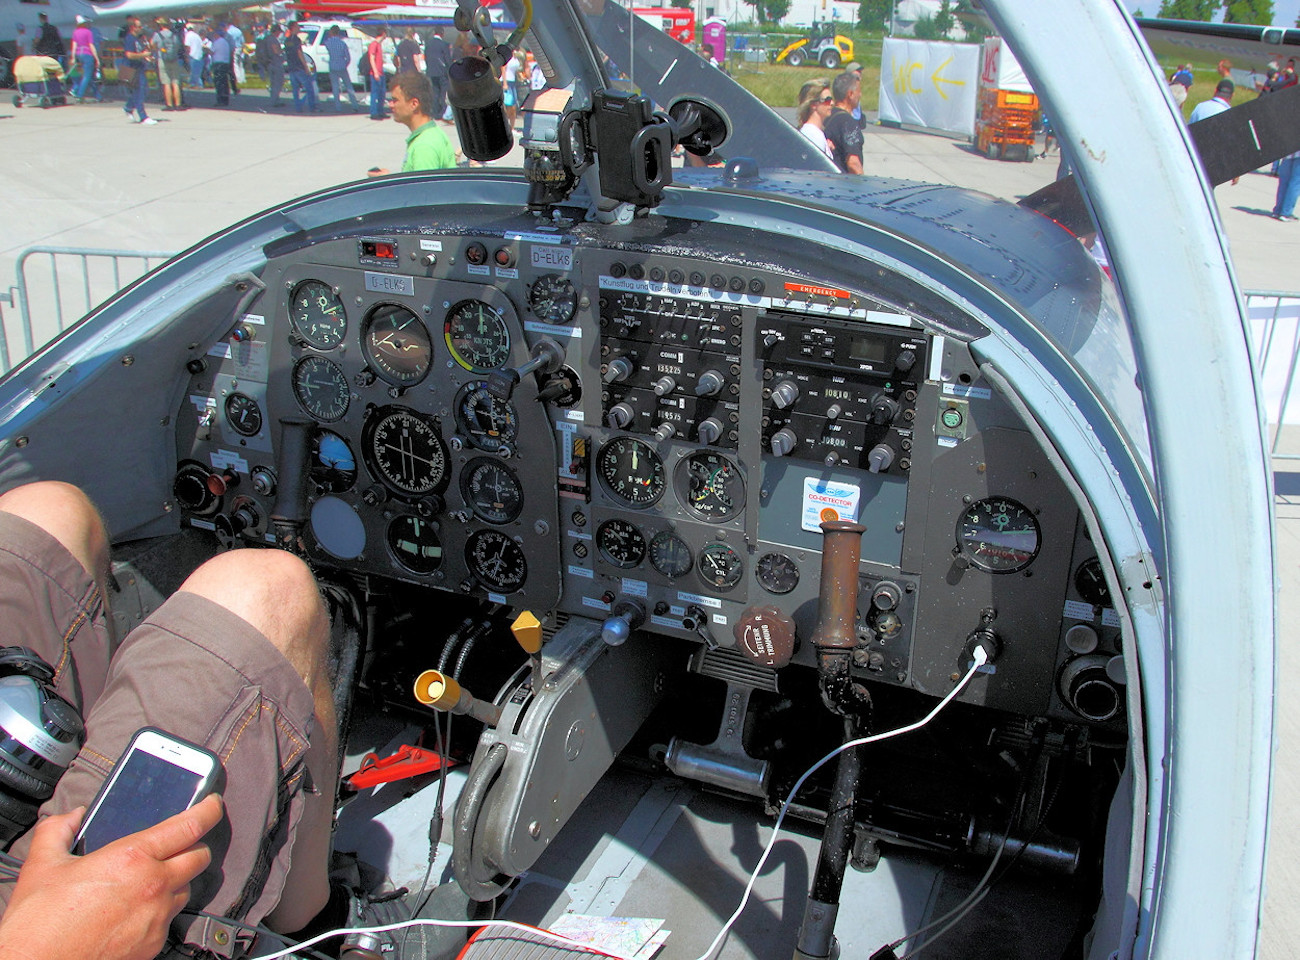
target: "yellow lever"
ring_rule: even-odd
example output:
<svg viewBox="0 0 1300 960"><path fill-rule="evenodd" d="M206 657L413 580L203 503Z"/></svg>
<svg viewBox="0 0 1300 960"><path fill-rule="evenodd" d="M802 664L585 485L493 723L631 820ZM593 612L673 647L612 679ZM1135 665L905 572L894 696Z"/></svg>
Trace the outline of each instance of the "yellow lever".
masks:
<svg viewBox="0 0 1300 960"><path fill-rule="evenodd" d="M540 621L529 611L523 611L514 621L510 627L516 641L526 653L532 656L538 654L542 645L542 629Z"/></svg>

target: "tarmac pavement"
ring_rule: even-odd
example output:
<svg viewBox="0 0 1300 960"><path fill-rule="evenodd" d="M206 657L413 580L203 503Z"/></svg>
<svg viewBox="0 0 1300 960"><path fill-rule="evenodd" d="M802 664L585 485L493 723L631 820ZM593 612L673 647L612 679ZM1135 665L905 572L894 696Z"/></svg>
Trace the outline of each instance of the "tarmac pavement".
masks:
<svg viewBox="0 0 1300 960"><path fill-rule="evenodd" d="M372 166L400 169L408 130L392 121L372 122L365 111L334 113L332 101L320 99L320 114L295 113L291 99L283 109L271 110L264 90L237 95L229 108L215 109L209 90L188 94L194 109L170 113L151 103L152 127L127 123L120 101L48 109L14 108L6 90L0 113L0 293L12 282L19 253L35 245L124 250L178 251L242 219L303 194L365 177ZM864 168L871 173L916 180L964 185L1014 202L1055 178L1056 158L1029 163L992 161L973 152L965 141L874 126L866 134ZM1291 907L1300 896L1300 835L1285 828L1300 796L1300 702L1285 696L1278 698L1277 750L1268 888L1259 956L1265 960L1289 960L1300 933L1300 912ZM1222 221L1230 241L1237 277L1244 291L1300 291L1300 222L1282 223L1270 218L1277 180L1257 172L1216 190ZM1294 625L1300 619L1300 474L1278 472L1278 566L1281 589L1278 690L1285 691L1300 674L1300 650ZM522 152L517 148L495 165L518 166ZM4 311L12 345L14 310ZM1162 242L1162 227L1153 224L1152 243ZM1300 427L1295 430L1293 449L1300 447ZM454 126L443 127L456 145Z"/></svg>

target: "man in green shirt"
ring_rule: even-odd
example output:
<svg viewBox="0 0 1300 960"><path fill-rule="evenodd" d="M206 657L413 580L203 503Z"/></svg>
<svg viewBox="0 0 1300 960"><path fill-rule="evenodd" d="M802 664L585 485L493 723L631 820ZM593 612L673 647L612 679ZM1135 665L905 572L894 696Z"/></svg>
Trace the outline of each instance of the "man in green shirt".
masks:
<svg viewBox="0 0 1300 960"><path fill-rule="evenodd" d="M455 167L455 152L446 134L428 112L429 106L433 101L433 90L427 74L406 71L394 77L391 83L388 101L394 120L406 126L411 132L406 141L407 149L401 172ZM390 170L374 167L369 173L373 176L387 174Z"/></svg>

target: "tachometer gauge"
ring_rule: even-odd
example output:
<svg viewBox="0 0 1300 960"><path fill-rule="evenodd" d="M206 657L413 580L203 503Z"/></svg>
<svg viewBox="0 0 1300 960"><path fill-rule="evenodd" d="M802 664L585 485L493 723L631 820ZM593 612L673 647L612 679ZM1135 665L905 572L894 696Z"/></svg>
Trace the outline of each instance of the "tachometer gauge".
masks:
<svg viewBox="0 0 1300 960"><path fill-rule="evenodd" d="M763 588L771 593L779 595L789 594L799 583L799 568L793 559L783 553L773 552L765 554L756 562L756 579Z"/></svg>
<svg viewBox="0 0 1300 960"><path fill-rule="evenodd" d="M453 358L464 368L481 373L501 367L509 359L510 335L505 321L498 311L480 300L466 300L455 304L449 311L444 322L444 337Z"/></svg>
<svg viewBox="0 0 1300 960"><path fill-rule="evenodd" d="M507 452L514 442L517 428L517 413L512 403L497 398L488 393L486 381L474 380L462 386L455 397L454 408L458 431L476 448L490 452Z"/></svg>
<svg viewBox="0 0 1300 960"><path fill-rule="evenodd" d="M328 358L318 356L308 356L299 360L294 366L291 379L294 395L303 410L318 420L329 422L340 420L346 414L350 400L350 389L344 370Z"/></svg>
<svg viewBox="0 0 1300 960"><path fill-rule="evenodd" d="M674 533L666 530L658 533L651 540L649 546L649 556L651 564L660 574L671 579L675 579L688 573L693 568L693 558L689 545Z"/></svg>
<svg viewBox="0 0 1300 960"><path fill-rule="evenodd" d="M645 557L647 545L644 537L634 524L624 519L610 519L601 524L596 532L596 544L603 558L619 568L631 568L640 564Z"/></svg>
<svg viewBox="0 0 1300 960"><path fill-rule="evenodd" d="M320 430L313 439L313 455L309 473L311 478L322 491L336 493L348 490L355 484L357 473L356 458L348 443L339 435L327 430Z"/></svg>
<svg viewBox="0 0 1300 960"><path fill-rule="evenodd" d="M230 394L225 401L225 413L227 420L232 428L241 435L248 437L254 436L261 431L263 424L263 417L260 408L255 400L242 393L235 392Z"/></svg>
<svg viewBox="0 0 1300 960"><path fill-rule="evenodd" d="M400 406L387 406L372 411L363 428L363 449L367 467L374 476L399 494L422 495L434 492L444 487L447 476L448 451L433 425L414 411Z"/></svg>
<svg viewBox="0 0 1300 960"><path fill-rule="evenodd" d="M742 579L745 564L739 554L729 545L719 542L714 542L706 545L700 552L698 564L700 578L717 589L728 589L734 586Z"/></svg>
<svg viewBox="0 0 1300 960"><path fill-rule="evenodd" d="M712 521L726 521L736 516L745 506L745 481L738 467L726 457L714 452L696 452L685 458L676 471L676 488L678 496L692 512L701 518Z"/></svg>
<svg viewBox="0 0 1300 960"><path fill-rule="evenodd" d="M477 517L489 523L502 524L514 521L523 509L523 490L521 482L513 470L501 462L488 458L479 458L470 462L461 473L460 486L463 499Z"/></svg>
<svg viewBox="0 0 1300 960"><path fill-rule="evenodd" d="M323 350L331 349L343 342L347 328L347 319L342 303L329 285L319 280L307 280L298 284L291 293L289 307L291 325L296 333L310 345Z"/></svg>
<svg viewBox="0 0 1300 960"><path fill-rule="evenodd" d="M407 387L419 383L428 373L432 355L432 344L425 326L409 308L394 304L381 304L373 309L364 322L362 340L364 353L372 368L382 379L397 386Z"/></svg>
<svg viewBox="0 0 1300 960"><path fill-rule="evenodd" d="M386 538L394 559L403 567L417 574L427 574L436 571L441 564L443 556L443 549L436 527L429 521L413 515L403 515L395 518L388 526Z"/></svg>
<svg viewBox="0 0 1300 960"><path fill-rule="evenodd" d="M1013 573L1024 569L1036 558L1040 547L1040 529L1036 519L1026 506L1008 498L987 498L971 504L963 510L956 523L956 539L961 553L977 568L995 574Z"/></svg>
<svg viewBox="0 0 1300 960"><path fill-rule="evenodd" d="M529 292L529 303L535 315L543 321L555 324L569 323L576 311L577 301L574 285L569 278L558 274L544 274L536 280Z"/></svg>
<svg viewBox="0 0 1300 960"><path fill-rule="evenodd" d="M526 557L521 546L504 533L496 530L482 530L473 534L467 539L465 547L465 559L471 575L486 588L502 593L509 593L519 590L526 582L528 570Z"/></svg>
<svg viewBox="0 0 1300 960"><path fill-rule="evenodd" d="M1112 601L1099 558L1093 557L1082 563L1075 573L1074 578L1074 585L1081 598L1088 603L1100 606L1110 606Z"/></svg>
<svg viewBox="0 0 1300 960"><path fill-rule="evenodd" d="M605 444L597 455L598 474L610 494L631 506L641 508L650 506L659 500L665 490L665 475L662 460L649 444L631 437L618 437Z"/></svg>

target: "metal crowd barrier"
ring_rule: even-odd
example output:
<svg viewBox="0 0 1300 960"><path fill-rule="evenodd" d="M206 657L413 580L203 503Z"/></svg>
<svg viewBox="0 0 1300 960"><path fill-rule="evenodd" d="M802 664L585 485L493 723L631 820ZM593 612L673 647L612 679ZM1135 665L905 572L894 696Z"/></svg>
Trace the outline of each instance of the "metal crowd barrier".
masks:
<svg viewBox="0 0 1300 960"><path fill-rule="evenodd" d="M1291 405L1300 361L1300 293L1279 291L1247 291L1245 295L1256 366L1256 376L1260 384L1268 422L1274 428L1270 452L1274 460L1300 460L1300 453L1286 453L1282 451L1283 429L1287 423L1300 424L1300 400L1293 409Z"/></svg>
<svg viewBox="0 0 1300 960"><path fill-rule="evenodd" d="M16 267L16 284L0 295L0 376L7 372L116 292L172 256L172 252L150 251L131 251L35 246L20 253ZM15 346L11 351L11 330L14 334ZM12 308L8 317L4 311L6 306Z"/></svg>

